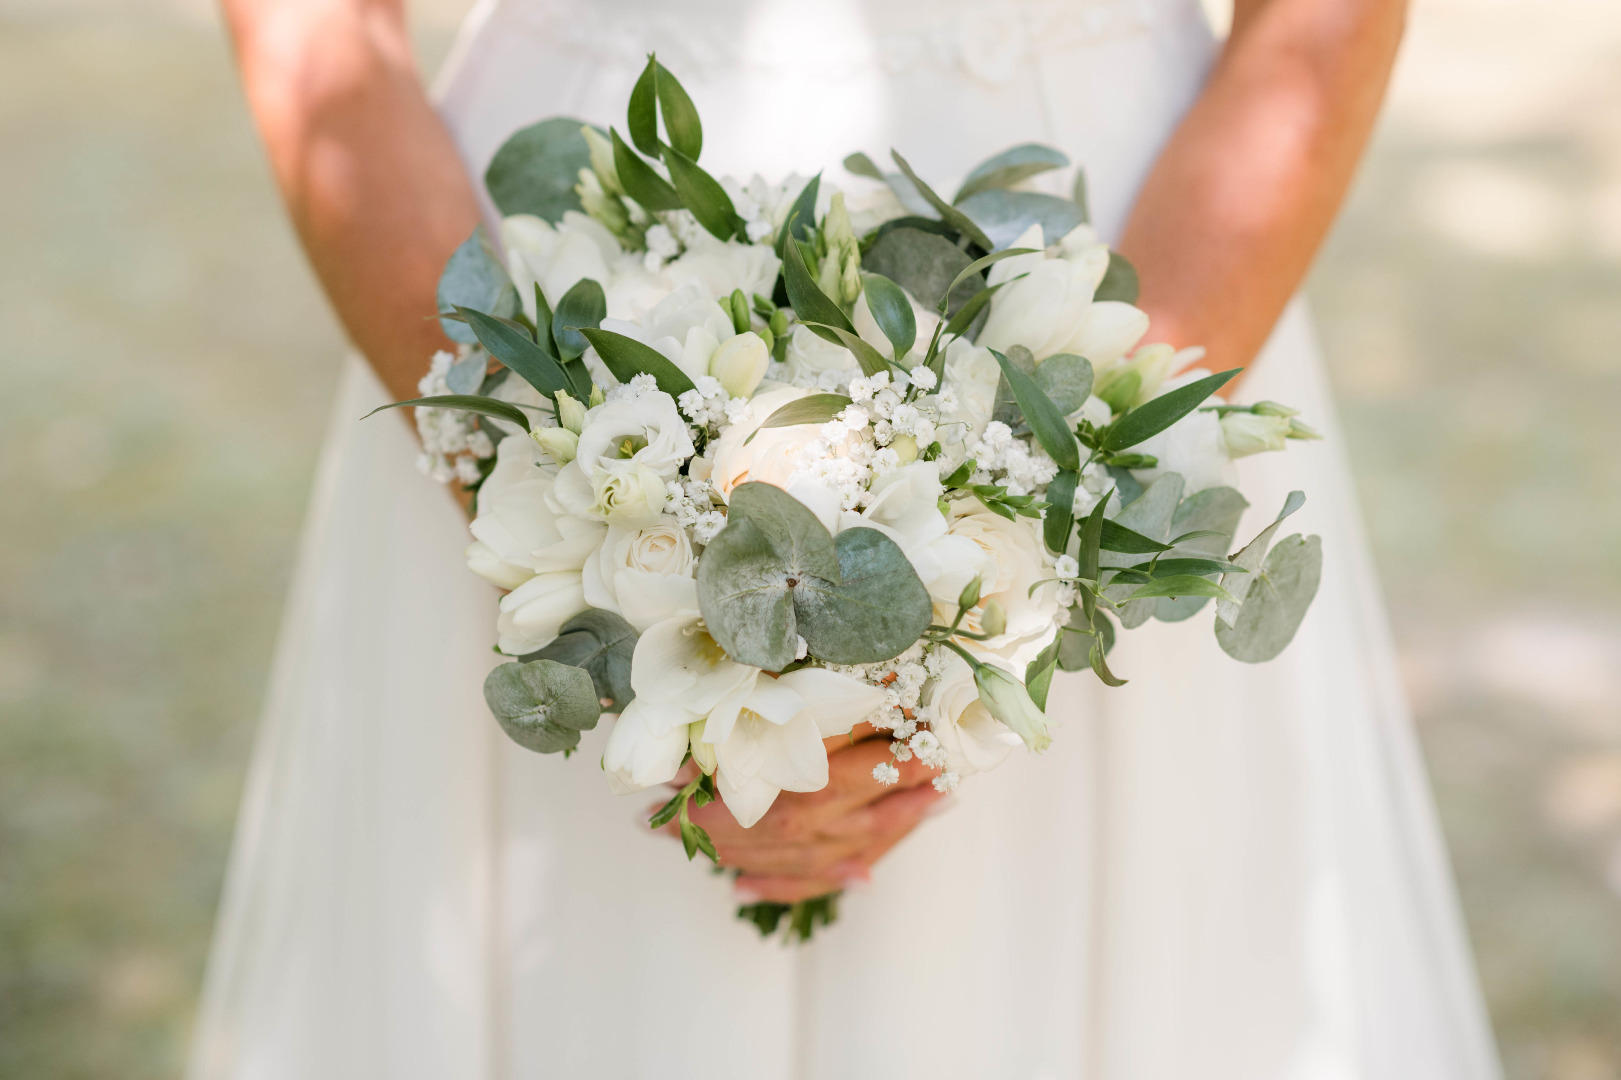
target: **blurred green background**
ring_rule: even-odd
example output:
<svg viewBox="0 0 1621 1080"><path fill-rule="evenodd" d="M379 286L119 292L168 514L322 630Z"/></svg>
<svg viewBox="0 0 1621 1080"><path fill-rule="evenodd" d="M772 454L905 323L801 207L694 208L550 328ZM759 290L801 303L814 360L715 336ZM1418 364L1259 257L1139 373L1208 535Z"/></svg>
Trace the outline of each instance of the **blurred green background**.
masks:
<svg viewBox="0 0 1621 1080"><path fill-rule="evenodd" d="M179 1074L247 753L342 342L276 204L211 7L198 0L0 0L0 644L0 1079L173 1077ZM1613 0L1419 0L1387 121L1312 285L1408 678L1508 1072L1516 1080L1621 1078L1621 452L1621 6ZM423 56L442 57L463 2L416 3Z"/></svg>

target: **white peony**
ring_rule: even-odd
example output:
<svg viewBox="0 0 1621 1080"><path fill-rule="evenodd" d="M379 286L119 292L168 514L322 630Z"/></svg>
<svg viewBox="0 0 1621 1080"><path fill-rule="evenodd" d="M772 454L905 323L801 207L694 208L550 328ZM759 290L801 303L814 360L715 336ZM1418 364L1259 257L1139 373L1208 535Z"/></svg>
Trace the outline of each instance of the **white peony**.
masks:
<svg viewBox="0 0 1621 1080"><path fill-rule="evenodd" d="M994 717L984 705L972 670L961 658L953 655L947 662L946 670L929 686L922 703L929 709L930 727L948 755L945 769L963 776L992 770L1001 764L1021 742L1018 735Z"/></svg>
<svg viewBox="0 0 1621 1080"><path fill-rule="evenodd" d="M698 605L694 573L696 561L685 530L667 519L644 529L632 531L610 526L601 545L583 568L584 598L590 606L619 613L640 633L649 627L684 610L694 610Z"/></svg>
<svg viewBox="0 0 1621 1080"><path fill-rule="evenodd" d="M1054 584L1031 587L1054 577L1054 557L1046 550L1038 520L1021 517L1010 521L989 511L976 499L958 499L949 505L949 534L972 541L986 557L981 570L965 562L937 578L930 588L938 621L949 624L955 616L957 597L977 572L981 574L981 606L968 614L963 625L975 633L981 630L980 617L985 603L995 599L1007 619L1003 632L983 642L964 642L972 652L1000 658L1019 666L1029 663L1051 639L1062 615Z"/></svg>

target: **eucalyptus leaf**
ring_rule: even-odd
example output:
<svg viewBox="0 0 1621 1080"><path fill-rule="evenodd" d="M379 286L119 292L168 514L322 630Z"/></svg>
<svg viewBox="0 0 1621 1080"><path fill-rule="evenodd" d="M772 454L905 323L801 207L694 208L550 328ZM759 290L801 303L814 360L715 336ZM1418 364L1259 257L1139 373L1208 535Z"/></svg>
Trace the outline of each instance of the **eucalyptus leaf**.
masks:
<svg viewBox="0 0 1621 1080"><path fill-rule="evenodd" d="M543 658L537 661L502 664L493 669L484 682L484 695L489 708L509 737L524 748L541 753L554 753L574 749L579 743L582 731L594 729L601 712L591 675L586 670Z"/></svg>
<svg viewBox="0 0 1621 1080"><path fill-rule="evenodd" d="M1219 621L1232 627L1239 615L1239 607L1259 576L1256 572L1261 569L1272 539L1284 521L1305 504L1304 492L1296 490L1289 493L1277 517L1245 547L1231 557L1232 561L1250 572L1244 575L1224 575L1222 585L1229 588L1236 598L1235 602L1218 604L1217 615Z"/></svg>
<svg viewBox="0 0 1621 1080"><path fill-rule="evenodd" d="M607 315L606 298L602 286L593 279L583 278L572 286L559 301L552 322L553 336L559 350L559 357L564 361L571 361L581 356L590 346L580 329L596 329Z"/></svg>
<svg viewBox="0 0 1621 1080"><path fill-rule="evenodd" d="M982 162L969 173L953 201L959 204L966 198L980 191L1009 187L1031 177L1070 164L1069 158L1060 151L1044 145L1031 143L1013 147Z"/></svg>
<svg viewBox="0 0 1621 1080"><path fill-rule="evenodd" d="M1142 484L1126 469L1110 466L1105 470L1114 482L1123 504L1129 503L1139 497L1144 488Z"/></svg>
<svg viewBox="0 0 1621 1080"><path fill-rule="evenodd" d="M590 167L589 148L581 131L583 121L559 116L520 130L509 138L496 153L485 174L486 189L503 216L532 213L555 225L565 212L583 208L575 191L579 170Z"/></svg>
<svg viewBox="0 0 1621 1080"><path fill-rule="evenodd" d="M1090 394L1094 378L1093 367L1085 358L1072 354L1057 354L1048 357L1035 367L1032 378L1065 417L1073 415L1084 406Z"/></svg>
<svg viewBox="0 0 1621 1080"><path fill-rule="evenodd" d="M795 605L800 633L804 636L813 656L837 664L875 663L891 659L915 644L933 620L933 607L928 593L902 549L886 535L872 528L856 527L843 530L835 540L842 581L836 585L814 579L795 589Z"/></svg>
<svg viewBox="0 0 1621 1080"><path fill-rule="evenodd" d="M884 173L865 153L856 152L847 156L842 163L845 169L853 174L880 181L885 179Z"/></svg>
<svg viewBox="0 0 1621 1080"><path fill-rule="evenodd" d="M1238 660L1251 663L1265 662L1279 655L1294 637L1319 587L1322 563L1321 539L1317 536L1305 537L1295 534L1280 541L1267 557L1263 568L1247 591L1234 624L1216 622L1216 637L1223 650Z"/></svg>
<svg viewBox="0 0 1621 1080"><path fill-rule="evenodd" d="M1100 447L1106 452L1117 452L1138 444L1166 429L1191 412L1229 381L1240 373L1242 369L1230 369L1160 395L1129 411L1108 426Z"/></svg>
<svg viewBox="0 0 1621 1080"><path fill-rule="evenodd" d="M899 227L881 233L862 256L863 268L882 275L900 285L927 309L937 310L949 287L951 302L948 309L961 306L983 287L983 280L966 282L956 286L952 284L972 263L970 257L944 236L915 227Z"/></svg>
<svg viewBox="0 0 1621 1080"><path fill-rule="evenodd" d="M738 231L739 220L732 203L722 186L691 158L672 146L665 146L662 158L670 172L672 183L683 204L706 230L722 241L730 240Z"/></svg>
<svg viewBox="0 0 1621 1080"><path fill-rule="evenodd" d="M449 258L437 285L437 302L440 313L454 312L458 307L467 307L505 317L512 317L520 308L518 293L482 225L479 225ZM478 338L463 320L441 317L441 327L448 338L462 344L474 344Z"/></svg>
<svg viewBox="0 0 1621 1080"><path fill-rule="evenodd" d="M1220 555L1226 552L1248 502L1236 489L1224 485L1201 490L1184 498L1172 519L1172 540L1190 533L1212 533L1216 535L1198 536L1176 543L1176 551Z"/></svg>
<svg viewBox="0 0 1621 1080"><path fill-rule="evenodd" d="M1007 425L1017 433L1027 432L1029 428L1008 379L999 374L993 405L992 419ZM1036 366L1034 356L1026 346L1016 344L1008 347L1006 354L1009 363L1022 373L1033 377Z"/></svg>
<svg viewBox="0 0 1621 1080"><path fill-rule="evenodd" d="M418 406L455 409L495 418L517 425L527 432L532 429L528 417L521 409L507 402L481 396L467 395L440 395L389 403L372 410L363 419L389 409Z"/></svg>
<svg viewBox="0 0 1621 1080"><path fill-rule="evenodd" d="M649 211L670 211L682 208L682 202L674 187L645 160L623 141L616 131L611 131L616 174L627 195Z"/></svg>
<svg viewBox="0 0 1621 1080"><path fill-rule="evenodd" d="M1034 192L986 190L962 199L959 204L960 211L971 218L991 243L990 250L1003 249L1016 242L1031 225L1040 224L1045 244L1056 243L1076 227L1085 223L1085 216L1079 207L1070 200Z"/></svg>
<svg viewBox="0 0 1621 1080"><path fill-rule="evenodd" d="M1168 472L1155 479L1139 497L1124 506L1111 522L1117 529L1129 530L1132 536L1153 542L1155 552L1166 550L1173 519L1181 498L1184 482L1180 474ZM1121 554L1111 554L1101 557L1100 564L1103 568L1130 566L1139 560L1121 555L1153 553L1126 551L1126 545L1131 539L1122 535L1122 546L1110 549Z"/></svg>
<svg viewBox="0 0 1621 1080"><path fill-rule="evenodd" d="M459 312L473 329L479 341L488 352L540 392L545 399L552 399L557 390L570 389L570 383L559 361L534 341L525 330L472 309L460 308Z"/></svg>
<svg viewBox="0 0 1621 1080"><path fill-rule="evenodd" d="M917 330L916 318L910 301L899 285L880 274L863 272L861 278L869 309L879 328L892 345L897 358L904 356L915 345Z"/></svg>
<svg viewBox="0 0 1621 1080"><path fill-rule="evenodd" d="M992 354L997 360L1029 427L1037 440L1060 468L1080 472L1079 446L1064 416L1030 376L1025 374L1009 362L1006 355L992 350Z"/></svg>
<svg viewBox="0 0 1621 1080"><path fill-rule="evenodd" d="M964 212L943 199L918 177L907 161L896 151L891 150L891 155L902 173L943 220L957 229L987 252L994 250L995 246L975 221Z"/></svg>
<svg viewBox="0 0 1621 1080"><path fill-rule="evenodd" d="M676 365L650 346L619 333L598 328L579 331L589 342L612 374L622 382L628 382L638 374L652 374L659 389L677 399L684 393L695 388L691 379Z"/></svg>
<svg viewBox="0 0 1621 1080"><path fill-rule="evenodd" d="M1134 265L1118 252L1111 251L1109 264L1104 277L1094 294L1094 301L1114 301L1135 304L1139 298L1140 288L1139 277Z"/></svg>
<svg viewBox="0 0 1621 1080"><path fill-rule="evenodd" d="M823 393L809 395L787 403L774 411L745 441L745 445L752 441L758 431L770 428L825 423L833 419L853 402L850 398L839 394Z"/></svg>
<svg viewBox="0 0 1621 1080"><path fill-rule="evenodd" d="M1087 177L1084 168L1077 167L1072 187L1071 199L1080 209L1083 222L1090 223L1091 219Z"/></svg>
<svg viewBox="0 0 1621 1080"><path fill-rule="evenodd" d="M797 623L789 581L799 584L792 565L778 551L764 529L745 517L734 514L706 547L697 574L700 609L710 634L728 656L739 662L773 671L782 671L796 659ZM832 555L831 538L826 545Z"/></svg>
<svg viewBox="0 0 1621 1080"><path fill-rule="evenodd" d="M446 385L453 395L474 395L478 393L487 372L489 357L481 348L472 351L465 357L453 363L446 375Z"/></svg>
<svg viewBox="0 0 1621 1080"><path fill-rule="evenodd" d="M601 706L608 711L619 712L635 698L631 682L632 658L638 635L632 626L617 614L603 609L589 608L564 623L557 638L540 650L520 658L525 661L547 659L586 670L590 675Z"/></svg>

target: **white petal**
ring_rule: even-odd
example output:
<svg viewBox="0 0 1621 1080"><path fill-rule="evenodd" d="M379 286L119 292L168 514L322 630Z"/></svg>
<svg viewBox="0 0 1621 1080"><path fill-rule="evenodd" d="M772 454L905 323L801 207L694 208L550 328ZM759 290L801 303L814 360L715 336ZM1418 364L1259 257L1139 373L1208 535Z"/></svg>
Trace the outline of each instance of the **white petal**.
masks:
<svg viewBox="0 0 1621 1080"><path fill-rule="evenodd" d="M698 603L695 579L682 575L669 575L630 570L618 570L614 576L614 591L621 614L639 633L681 612L697 609Z"/></svg>
<svg viewBox="0 0 1621 1080"><path fill-rule="evenodd" d="M735 778L722 769L717 772L717 786L722 799L740 826L748 828L755 824L767 812L779 793L780 789L757 777Z"/></svg>
<svg viewBox="0 0 1621 1080"><path fill-rule="evenodd" d="M753 678L742 682L715 705L708 714L705 732L705 741L715 744L723 743L730 738L736 721L743 706L753 692L755 682L760 678L758 669L751 669L755 672Z"/></svg>
<svg viewBox="0 0 1621 1080"><path fill-rule="evenodd" d="M808 703L809 712L823 738L846 733L858 722L882 706L886 700L884 692L876 687L845 675L819 668L805 668L783 675L777 683L788 686Z"/></svg>
<svg viewBox="0 0 1621 1080"><path fill-rule="evenodd" d="M752 692L748 697L745 707L762 718L774 724L781 725L788 723L808 707L807 700L794 690L793 684L766 676L757 679Z"/></svg>
<svg viewBox="0 0 1621 1080"><path fill-rule="evenodd" d="M661 735L648 729L646 707L638 700L628 705L613 726L603 755L603 767L611 788L617 794L628 794L670 781L679 769L689 744L685 725L673 727Z"/></svg>

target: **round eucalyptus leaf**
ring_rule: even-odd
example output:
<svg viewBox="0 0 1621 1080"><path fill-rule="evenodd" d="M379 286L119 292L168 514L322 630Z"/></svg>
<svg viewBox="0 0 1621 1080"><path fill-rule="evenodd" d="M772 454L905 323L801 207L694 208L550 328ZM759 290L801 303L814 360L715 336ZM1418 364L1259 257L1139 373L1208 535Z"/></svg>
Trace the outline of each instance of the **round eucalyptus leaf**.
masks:
<svg viewBox="0 0 1621 1080"><path fill-rule="evenodd" d="M1112 519L1115 523L1161 544L1170 538L1173 518L1180 501L1184 483L1181 475L1167 472L1163 474L1147 487L1137 499L1127 505ZM1132 566L1143 560L1140 554L1105 551L1100 557L1100 564L1105 567L1119 567Z"/></svg>
<svg viewBox="0 0 1621 1080"><path fill-rule="evenodd" d="M942 296L951 283L973 260L950 240L936 232L910 226L894 228L882 233L862 255L862 268L896 282L928 310L936 309ZM955 309L972 298L984 285L983 277L973 277L953 290L950 309Z"/></svg>
<svg viewBox="0 0 1621 1080"><path fill-rule="evenodd" d="M1056 149L1039 144L1030 143L1013 147L982 162L969 173L953 200L959 204L965 199L980 191L1009 187L1027 178L1070 164L1068 157Z"/></svg>
<svg viewBox="0 0 1621 1080"><path fill-rule="evenodd" d="M632 626L616 613L590 607L563 624L559 636L541 650L520 658L525 661L545 659L586 670L590 674L601 706L610 712L619 712L635 698L631 683L632 658L638 635Z"/></svg>
<svg viewBox="0 0 1621 1080"><path fill-rule="evenodd" d="M440 278L437 289L438 310L442 313L453 312L459 307L467 307L499 317L510 318L520 309L518 294L505 268L496 254L481 224L451 255ZM441 318L441 328L450 339L462 344L476 344L477 338L470 326L460 319ZM452 389L459 393L472 393L477 383L470 388Z"/></svg>
<svg viewBox="0 0 1621 1080"><path fill-rule="evenodd" d="M835 582L840 581L840 561L831 535L812 511L780 487L759 482L741 484L733 490L728 509L728 520L747 520L765 534L786 572L802 576L807 574Z"/></svg>
<svg viewBox="0 0 1621 1080"><path fill-rule="evenodd" d="M486 186L492 199L503 215L534 214L554 224L560 221L565 210L581 210L581 203L574 189L581 169L591 167L589 149L581 130L583 121L559 116L522 129L510 137L496 153L485 175Z"/></svg>
<svg viewBox="0 0 1621 1080"><path fill-rule="evenodd" d="M1039 193L993 189L978 192L962 200L958 208L975 222L990 240L994 250L1011 246L1033 224L1041 224L1045 244L1055 243L1086 220L1080 207L1070 200Z"/></svg>
<svg viewBox="0 0 1621 1080"><path fill-rule="evenodd" d="M836 585L815 578L803 582L793 591L799 628L813 655L827 662L842 664L875 663L893 658L915 644L934 617L930 597L909 560L895 542L878 530L856 527L840 533L836 541L842 583Z"/></svg>
<svg viewBox="0 0 1621 1080"><path fill-rule="evenodd" d="M1216 623L1216 637L1223 650L1240 661L1255 663L1268 661L1280 654L1293 638L1318 590L1321 575L1322 553L1320 537L1294 534L1278 542L1268 554L1264 567L1246 593L1235 622L1230 626L1220 621Z"/></svg>
<svg viewBox="0 0 1621 1080"><path fill-rule="evenodd" d="M796 658L797 626L791 589L801 581L788 573L787 566L766 531L744 516L731 520L708 544L699 563L697 581L700 609L710 634L729 657L741 663L780 672Z"/></svg>
<svg viewBox="0 0 1621 1080"><path fill-rule="evenodd" d="M546 659L500 665L491 671L484 683L485 700L505 732L519 745L538 753L556 753L576 747L582 732L594 728L601 713L596 691L588 671Z"/></svg>
<svg viewBox="0 0 1621 1080"><path fill-rule="evenodd" d="M1090 394L1094 375L1091 363L1084 358L1073 354L1056 354L1047 358L1034 368L1033 379L1066 417L1081 410Z"/></svg>

